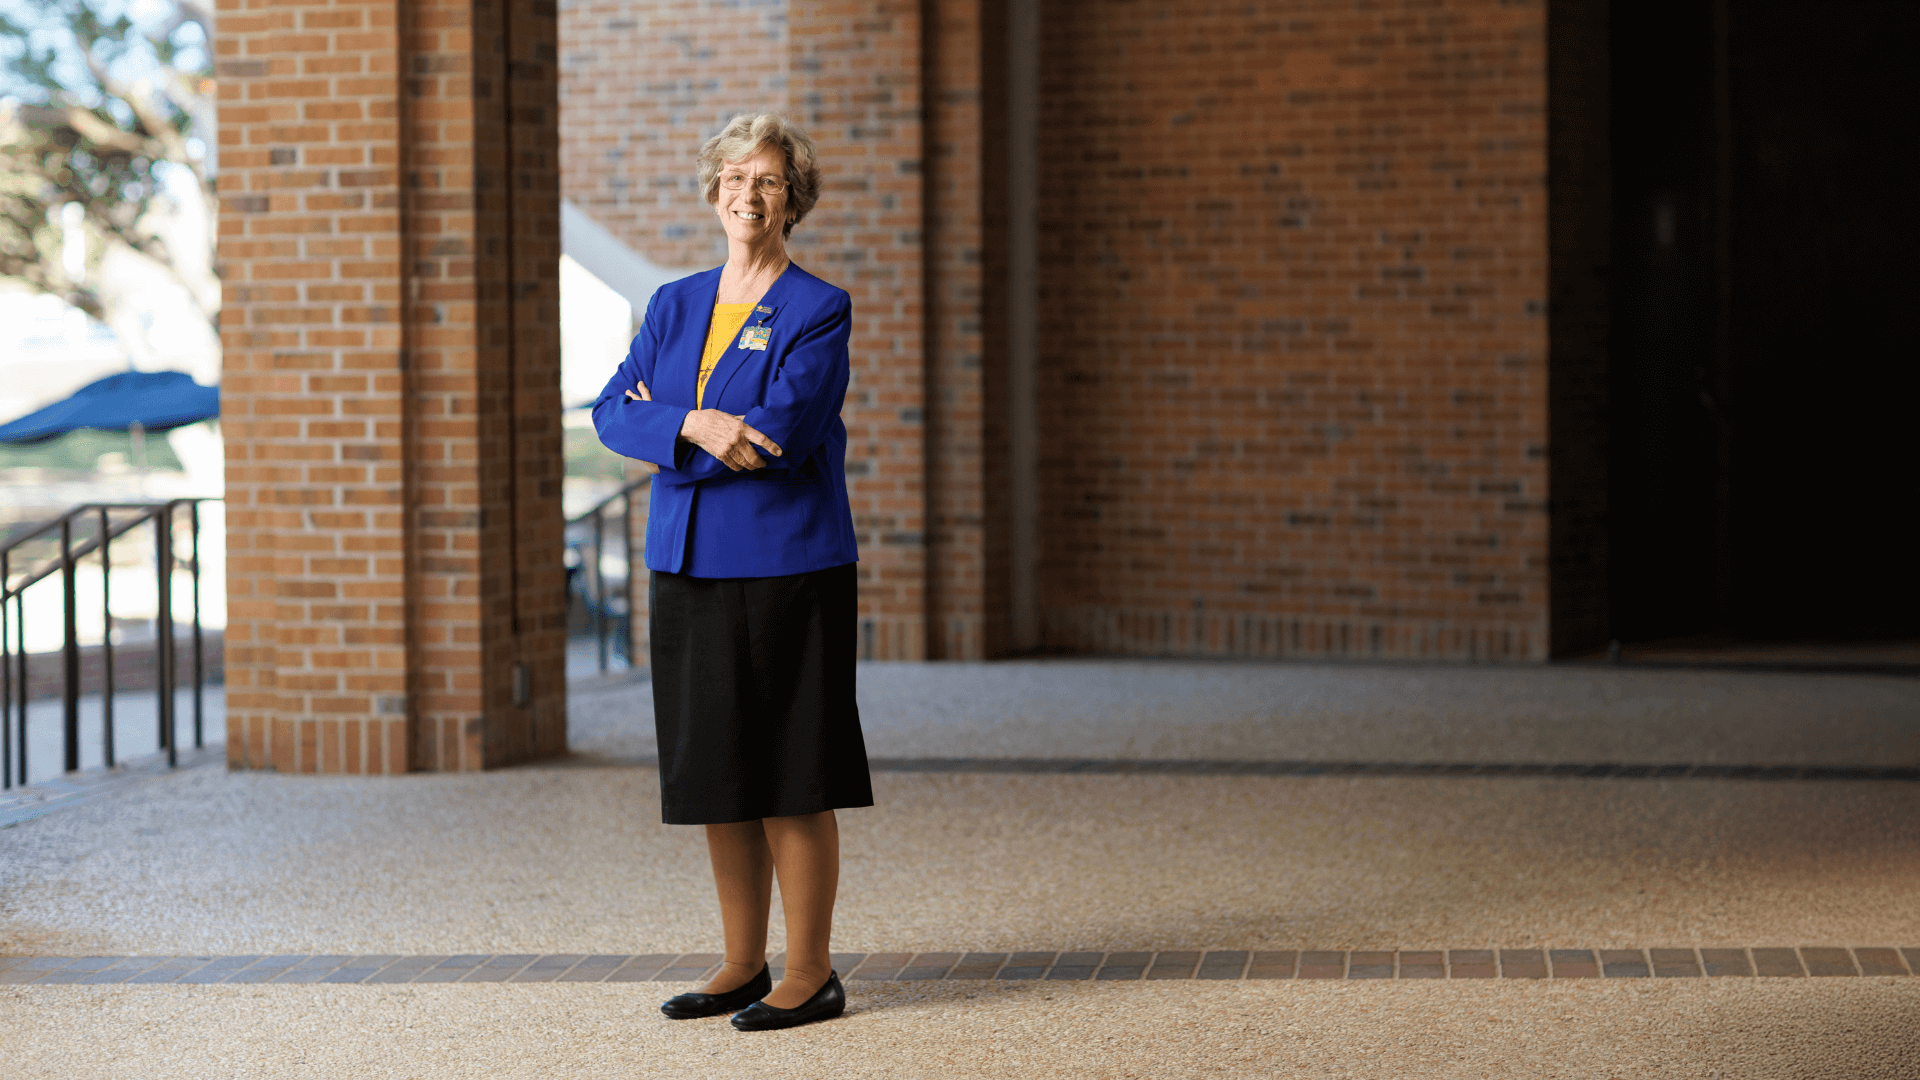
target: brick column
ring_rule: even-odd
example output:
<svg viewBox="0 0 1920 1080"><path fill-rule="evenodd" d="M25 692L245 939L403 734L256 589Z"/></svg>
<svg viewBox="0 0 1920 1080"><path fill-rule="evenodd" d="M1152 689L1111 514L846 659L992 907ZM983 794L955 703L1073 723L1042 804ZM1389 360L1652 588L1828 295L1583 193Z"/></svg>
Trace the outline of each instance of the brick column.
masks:
<svg viewBox="0 0 1920 1080"><path fill-rule="evenodd" d="M849 491L860 552L862 657L877 659L922 659L926 654L926 549L925 400L922 237L920 6L901 0L793 0L788 7L791 113L818 143L827 185L818 208L793 234L794 259L852 294L852 380L843 417L849 432L847 463Z"/></svg>
<svg viewBox="0 0 1920 1080"><path fill-rule="evenodd" d="M983 118L982 107L983 47L980 0L935 0L925 6L923 71L926 118L925 245L927 424L927 656L931 659L980 659L987 655L987 529L983 346Z"/></svg>
<svg viewBox="0 0 1920 1080"><path fill-rule="evenodd" d="M553 13L533 2L221 3L218 45L222 147L220 260L225 290L223 407L229 462L229 765L297 772L399 773L412 769L471 769L564 751L564 598L561 536L557 281L558 209Z"/></svg>

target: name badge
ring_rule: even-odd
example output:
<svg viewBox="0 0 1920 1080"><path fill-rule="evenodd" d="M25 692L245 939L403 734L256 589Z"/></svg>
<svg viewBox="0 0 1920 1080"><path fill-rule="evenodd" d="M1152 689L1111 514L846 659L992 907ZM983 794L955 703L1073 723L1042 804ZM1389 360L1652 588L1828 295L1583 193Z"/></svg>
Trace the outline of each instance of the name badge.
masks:
<svg viewBox="0 0 1920 1080"><path fill-rule="evenodd" d="M768 347L771 328L763 326L751 326L743 329L738 345L739 348L758 351L765 351Z"/></svg>

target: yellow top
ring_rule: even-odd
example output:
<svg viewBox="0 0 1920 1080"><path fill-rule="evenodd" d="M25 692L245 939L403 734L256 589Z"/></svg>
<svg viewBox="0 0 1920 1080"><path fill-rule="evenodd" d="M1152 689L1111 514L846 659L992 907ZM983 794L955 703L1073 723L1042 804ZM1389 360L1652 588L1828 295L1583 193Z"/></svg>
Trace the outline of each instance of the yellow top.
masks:
<svg viewBox="0 0 1920 1080"><path fill-rule="evenodd" d="M750 304L715 304L708 336L698 375L696 393L696 407L705 407L700 404L704 394L704 388L720 357L729 347L756 305Z"/></svg>

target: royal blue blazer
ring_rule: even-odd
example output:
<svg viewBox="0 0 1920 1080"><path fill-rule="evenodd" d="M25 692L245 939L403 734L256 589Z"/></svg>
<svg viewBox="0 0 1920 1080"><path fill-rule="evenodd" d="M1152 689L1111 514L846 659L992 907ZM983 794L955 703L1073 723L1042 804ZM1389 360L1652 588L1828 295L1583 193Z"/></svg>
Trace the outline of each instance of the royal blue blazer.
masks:
<svg viewBox="0 0 1920 1080"><path fill-rule="evenodd" d="M685 418L696 406L697 380L721 274L720 267L670 283L655 291L629 352L591 410L599 438L613 452L660 466L651 486L644 564L651 570L711 578L772 577L825 569L858 561L845 477L846 431L840 415L849 381L850 296L791 263L758 303L745 326L767 328L765 350L743 348L738 337L718 361L705 387L704 406L738 415L784 450L782 457L764 453L764 468L734 472L706 451L677 439ZM625 398L639 380L653 395L650 403Z"/></svg>

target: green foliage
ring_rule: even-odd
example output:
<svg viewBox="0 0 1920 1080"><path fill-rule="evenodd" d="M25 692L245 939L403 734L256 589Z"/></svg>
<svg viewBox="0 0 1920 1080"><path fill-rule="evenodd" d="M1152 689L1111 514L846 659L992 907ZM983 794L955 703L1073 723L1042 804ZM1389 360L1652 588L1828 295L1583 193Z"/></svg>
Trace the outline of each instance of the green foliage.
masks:
<svg viewBox="0 0 1920 1080"><path fill-rule="evenodd" d="M565 476L617 480L623 479L624 459L602 445L594 428L563 428L564 442Z"/></svg>
<svg viewBox="0 0 1920 1080"><path fill-rule="evenodd" d="M102 302L83 274L70 276L62 260L61 209L69 204L81 206L91 262L107 244L123 243L171 267L174 263L162 239L142 224L162 185L159 171L174 166L192 173L213 202L203 160L211 141L212 83L207 33L211 16L193 0L179 0L170 19L144 27L99 0L49 0L31 6L37 18L29 21L0 11L0 44L7 45L3 79L9 95L0 102L0 276L16 278L101 318Z"/></svg>
<svg viewBox="0 0 1920 1080"><path fill-rule="evenodd" d="M132 438L128 432L81 429L59 437L32 444L0 444L0 469L30 467L91 472L97 468L99 460L105 454L120 453L129 466L134 464ZM150 468L179 471L184 470L163 434L149 432L144 439L146 462Z"/></svg>

